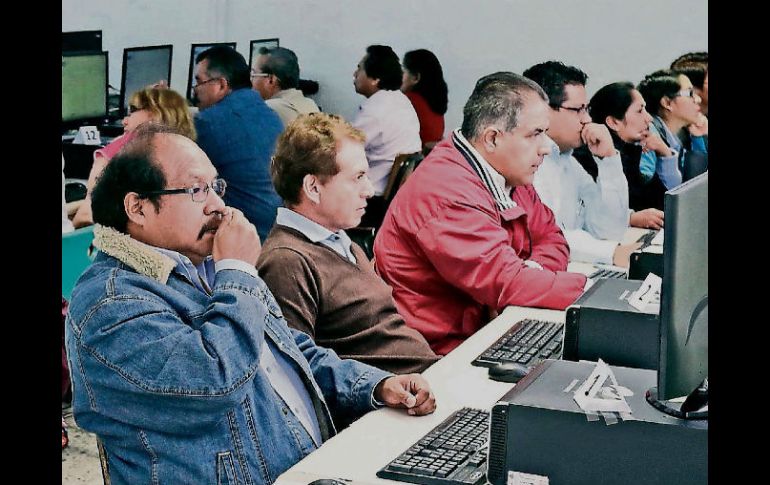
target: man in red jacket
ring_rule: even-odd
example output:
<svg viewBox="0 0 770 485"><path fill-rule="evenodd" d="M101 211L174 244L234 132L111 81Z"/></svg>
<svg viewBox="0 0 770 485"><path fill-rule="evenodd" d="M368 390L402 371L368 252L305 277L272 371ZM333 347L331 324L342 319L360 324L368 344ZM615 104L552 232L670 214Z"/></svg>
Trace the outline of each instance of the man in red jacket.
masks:
<svg viewBox="0 0 770 485"><path fill-rule="evenodd" d="M583 292L586 282L585 275L566 272L570 250L551 210L542 203L531 184L535 173L549 149L546 133L549 123L547 96L536 83L511 72L499 72L480 79L464 108L462 128L437 145L399 191L389 208L374 244L376 265L383 279L392 286L396 306L408 325L421 331L437 354L447 354L488 321L489 316L509 305L527 306L563 310Z"/></svg>

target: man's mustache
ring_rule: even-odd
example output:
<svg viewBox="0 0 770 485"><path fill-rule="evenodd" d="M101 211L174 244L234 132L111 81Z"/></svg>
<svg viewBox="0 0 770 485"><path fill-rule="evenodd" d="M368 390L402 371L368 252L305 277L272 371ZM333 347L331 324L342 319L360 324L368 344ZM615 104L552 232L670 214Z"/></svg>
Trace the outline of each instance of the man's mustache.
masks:
<svg viewBox="0 0 770 485"><path fill-rule="evenodd" d="M223 214L217 213L214 217L204 224L198 235L198 239L201 239L207 232L212 231L216 231L220 225L223 218Z"/></svg>

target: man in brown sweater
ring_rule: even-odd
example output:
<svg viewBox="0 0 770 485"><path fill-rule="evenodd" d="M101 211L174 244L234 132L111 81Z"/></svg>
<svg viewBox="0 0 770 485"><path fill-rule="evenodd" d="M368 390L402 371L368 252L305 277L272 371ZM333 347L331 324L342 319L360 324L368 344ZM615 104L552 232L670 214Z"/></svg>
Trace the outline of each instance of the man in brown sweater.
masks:
<svg viewBox="0 0 770 485"><path fill-rule="evenodd" d="M344 230L358 225L365 210L367 199L373 195L373 187L367 176L368 165L364 149L364 134L336 116L319 113L302 116L290 123L278 140L271 170L274 186L287 207L278 209L276 224L265 241L257 266L260 274L276 298L289 325L310 335L318 344L335 350L340 357L355 359L394 373L422 372L439 358L419 332L407 326L397 312L390 287L378 276L363 250L348 237Z"/></svg>

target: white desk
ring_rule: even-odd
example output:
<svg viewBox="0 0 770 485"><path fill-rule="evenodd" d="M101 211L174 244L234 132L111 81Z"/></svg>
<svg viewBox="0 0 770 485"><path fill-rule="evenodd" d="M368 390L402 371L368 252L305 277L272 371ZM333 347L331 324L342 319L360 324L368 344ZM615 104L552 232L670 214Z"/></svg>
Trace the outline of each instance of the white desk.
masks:
<svg viewBox="0 0 770 485"><path fill-rule="evenodd" d="M304 485L318 478L337 478L357 484L385 484L402 483L376 478L376 472L401 453L453 412L463 407L473 407L487 410L514 385L490 380L487 376L487 369L470 365L471 361L481 353L515 322L524 318L535 318L563 322L565 317L565 311L546 310L520 307L508 307L500 316L482 328L449 354L422 373L430 383L436 397L437 407L433 414L421 417L408 416L403 410L381 409L367 414L279 477L276 483L280 485L293 484Z"/></svg>
<svg viewBox="0 0 770 485"><path fill-rule="evenodd" d="M421 438L453 412L463 407L470 407L489 410L514 384L493 381L488 378L486 368L470 366L470 362L510 328L513 323L525 318L533 318L561 322L565 321L566 311L549 310L521 307L508 307L501 315L483 327L449 354L426 370L423 374L430 384L436 397L437 407L433 414L420 417L409 416L404 411L386 408L368 413L307 457L278 477L276 485L305 485L314 480L322 478L334 478L355 484L388 484L403 483L376 478L376 472ZM570 263L567 269L590 275L597 267L586 263ZM625 233L624 242L636 241L646 230L631 228Z"/></svg>

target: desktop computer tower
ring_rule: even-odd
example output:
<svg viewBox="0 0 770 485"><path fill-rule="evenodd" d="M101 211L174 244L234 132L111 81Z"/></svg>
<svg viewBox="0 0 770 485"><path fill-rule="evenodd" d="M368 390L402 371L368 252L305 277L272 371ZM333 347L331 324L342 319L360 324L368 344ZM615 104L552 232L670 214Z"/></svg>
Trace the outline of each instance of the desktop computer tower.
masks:
<svg viewBox="0 0 770 485"><path fill-rule="evenodd" d="M571 306L567 309L563 350L563 359L575 361L582 360L596 361L600 358L610 365L649 369L657 369L659 360L660 334L658 313L643 313L628 303L627 297L641 286L641 281L612 278L599 280Z"/></svg>
<svg viewBox="0 0 770 485"><path fill-rule="evenodd" d="M643 281L649 273L653 273L662 278L663 276L663 253L646 250L631 252L628 276L628 280L638 280Z"/></svg>
<svg viewBox="0 0 770 485"><path fill-rule="evenodd" d="M604 419L590 421L574 400L572 391L563 392L575 378L581 382L589 376L595 363L546 360L523 379L492 408L487 479L494 485L508 485L509 472L520 472L548 477L550 485L623 485L634 484L657 485L708 484L708 420L688 421L665 415L646 402L645 391L656 384L655 371L611 366L619 384L634 392L626 400L631 409L634 420L621 420L608 426Z"/></svg>

